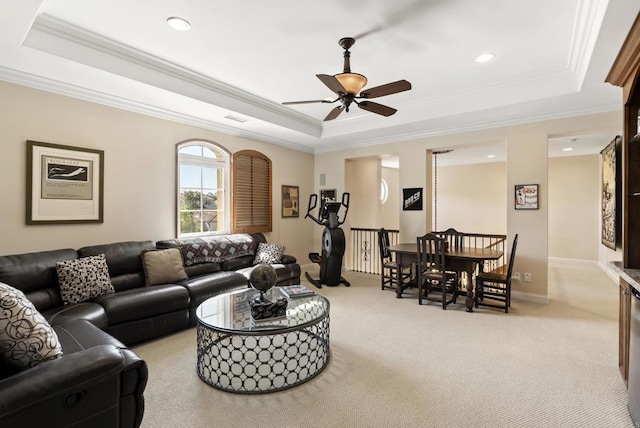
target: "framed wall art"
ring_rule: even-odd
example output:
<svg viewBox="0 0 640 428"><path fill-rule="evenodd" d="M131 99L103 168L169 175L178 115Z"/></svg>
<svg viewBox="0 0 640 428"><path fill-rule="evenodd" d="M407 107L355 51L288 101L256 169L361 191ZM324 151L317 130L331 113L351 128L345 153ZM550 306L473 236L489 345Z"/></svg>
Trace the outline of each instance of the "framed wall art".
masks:
<svg viewBox="0 0 640 428"><path fill-rule="evenodd" d="M32 141L27 141L26 212L26 223L30 225L37 224L90 223L103 223L103 198L104 152L99 150Z"/></svg>
<svg viewBox="0 0 640 428"><path fill-rule="evenodd" d="M403 204L402 209L405 211L413 210L420 211L423 209L423 188L403 188Z"/></svg>
<svg viewBox="0 0 640 428"><path fill-rule="evenodd" d="M297 186L282 185L282 218L291 217L299 217L299 187Z"/></svg>
<svg viewBox="0 0 640 428"><path fill-rule="evenodd" d="M515 185L515 210L535 210L539 209L538 196L538 184L528 184L524 185Z"/></svg>
<svg viewBox="0 0 640 428"><path fill-rule="evenodd" d="M620 186L618 186L619 166L617 160L617 153L622 144L622 140L620 136L616 136L601 152L602 164L601 203L602 226L601 235L601 241L603 245L614 250L616 249L618 233L618 227L620 215L620 211L618 206L619 202Z"/></svg>

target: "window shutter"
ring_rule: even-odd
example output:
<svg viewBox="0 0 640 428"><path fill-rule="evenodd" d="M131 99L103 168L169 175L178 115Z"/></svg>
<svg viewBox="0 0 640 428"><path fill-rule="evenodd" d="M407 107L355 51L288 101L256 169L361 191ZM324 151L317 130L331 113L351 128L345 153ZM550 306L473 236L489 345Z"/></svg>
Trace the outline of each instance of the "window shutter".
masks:
<svg viewBox="0 0 640 428"><path fill-rule="evenodd" d="M268 232L272 231L272 196L271 191L272 169L271 160L263 154L256 151L239 151L233 155L233 205L234 209L233 220L233 229L235 233L247 233Z"/></svg>

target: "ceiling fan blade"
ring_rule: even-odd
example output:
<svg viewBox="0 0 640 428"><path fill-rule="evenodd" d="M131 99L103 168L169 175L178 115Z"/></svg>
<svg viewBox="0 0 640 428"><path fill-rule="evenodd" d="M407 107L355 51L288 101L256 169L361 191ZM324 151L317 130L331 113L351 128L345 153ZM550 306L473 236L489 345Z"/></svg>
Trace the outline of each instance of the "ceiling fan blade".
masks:
<svg viewBox="0 0 640 428"><path fill-rule="evenodd" d="M320 100L316 100L296 101L282 102L283 105L294 105L301 104L320 103L332 103L338 100L340 98L337 98L337 99L329 101L324 99Z"/></svg>
<svg viewBox="0 0 640 428"><path fill-rule="evenodd" d="M341 93L346 94L347 92L345 88L342 85L333 75L319 74L315 75L332 91L337 94Z"/></svg>
<svg viewBox="0 0 640 428"><path fill-rule="evenodd" d="M328 115L324 118L324 121L327 121L332 120L338 117L342 112L345 108L344 105L340 105L331 110Z"/></svg>
<svg viewBox="0 0 640 428"><path fill-rule="evenodd" d="M382 85L362 91L360 94L360 98L374 98L384 96L401 92L409 90L412 88L411 83L406 80L400 80L398 81Z"/></svg>
<svg viewBox="0 0 640 428"><path fill-rule="evenodd" d="M381 115L386 116L390 116L394 114L397 110L393 108L380 104L374 102L366 101L358 102L358 106L362 109Z"/></svg>

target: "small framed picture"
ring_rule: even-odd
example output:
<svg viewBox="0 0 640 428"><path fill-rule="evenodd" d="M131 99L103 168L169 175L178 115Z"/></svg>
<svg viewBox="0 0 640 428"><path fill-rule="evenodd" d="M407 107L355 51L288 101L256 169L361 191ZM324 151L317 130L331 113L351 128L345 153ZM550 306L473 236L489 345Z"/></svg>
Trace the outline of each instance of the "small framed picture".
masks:
<svg viewBox="0 0 640 428"><path fill-rule="evenodd" d="M539 209L538 198L538 184L529 184L525 185L515 185L515 210L535 210Z"/></svg>
<svg viewBox="0 0 640 428"><path fill-rule="evenodd" d="M282 218L291 217L299 217L299 187L297 186L282 185Z"/></svg>

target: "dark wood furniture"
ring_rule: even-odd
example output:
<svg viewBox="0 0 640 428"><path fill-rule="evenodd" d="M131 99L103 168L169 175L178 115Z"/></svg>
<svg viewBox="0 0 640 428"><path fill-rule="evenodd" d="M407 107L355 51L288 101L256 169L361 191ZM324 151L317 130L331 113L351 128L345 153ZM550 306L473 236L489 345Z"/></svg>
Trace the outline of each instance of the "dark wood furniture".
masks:
<svg viewBox="0 0 640 428"><path fill-rule="evenodd" d="M418 302L421 306L423 299L441 303L444 311L449 303L455 303L458 292L458 276L456 272L449 272L446 268L446 257L447 241L443 238L441 238L432 233L417 238L417 275L416 279L418 283ZM430 292L440 292L440 297L436 296L430 295Z"/></svg>
<svg viewBox="0 0 640 428"><path fill-rule="evenodd" d="M640 12L636 18L605 80L607 82L623 88L623 95L622 99L624 119L624 129L622 147L622 240L621 244L623 256L621 266L615 266L622 274L626 270L640 269L640 143L638 118L640 114ZM622 377L628 385L631 308L631 285L621 276L619 281L620 289L619 333L619 365Z"/></svg>
<svg viewBox="0 0 640 428"><path fill-rule="evenodd" d="M619 360L618 364L620 372L626 385L628 381L629 365L629 353L630 331L631 309L631 285L622 278L620 278L619 285L620 300L619 301Z"/></svg>
<svg viewBox="0 0 640 428"><path fill-rule="evenodd" d="M625 268L640 269L640 136L637 142L630 142L640 131L638 127L638 121L640 106L640 14L638 14L626 39L605 81L612 84L623 88L624 132L622 147L622 187L623 191L622 218L622 238L623 264Z"/></svg>
<svg viewBox="0 0 640 428"><path fill-rule="evenodd" d="M412 269L413 263L408 262L403 264L398 263L393 260L393 256L389 248L390 244L388 231L382 227L378 232L378 239L381 267L381 289L391 288L395 289L399 283L402 287L405 283L408 285L412 278Z"/></svg>
<svg viewBox="0 0 640 428"><path fill-rule="evenodd" d="M511 296L511 280L518 238L518 233L514 237L508 265L506 271L493 271L480 273L476 276L475 307L477 308L481 305L496 308L503 309L506 314L510 306Z"/></svg>
<svg viewBox="0 0 640 428"><path fill-rule="evenodd" d="M488 260L498 260L503 256L503 252L492 248L475 248L463 247L458 250L448 250L447 257L450 263L454 263L459 267L459 271L465 271L469 279L473 278L476 268L482 273L484 264L483 263ZM400 244L388 246L390 251L396 253L396 259L400 264L410 261L417 262L417 247L416 243L400 243ZM473 287L467 286L466 309L469 312L473 312L474 298ZM406 287L396 286L397 297L401 297L402 293Z"/></svg>
<svg viewBox="0 0 640 428"><path fill-rule="evenodd" d="M447 230L440 232L431 232L439 237L444 239L446 243L447 250L458 250L463 247L464 235L462 232L460 232L453 228L448 228ZM458 266L456 265L455 261L448 261L448 265L446 266L446 270L450 272L458 274L458 282L457 286L459 295L467 292L462 290L462 272L458 270Z"/></svg>

